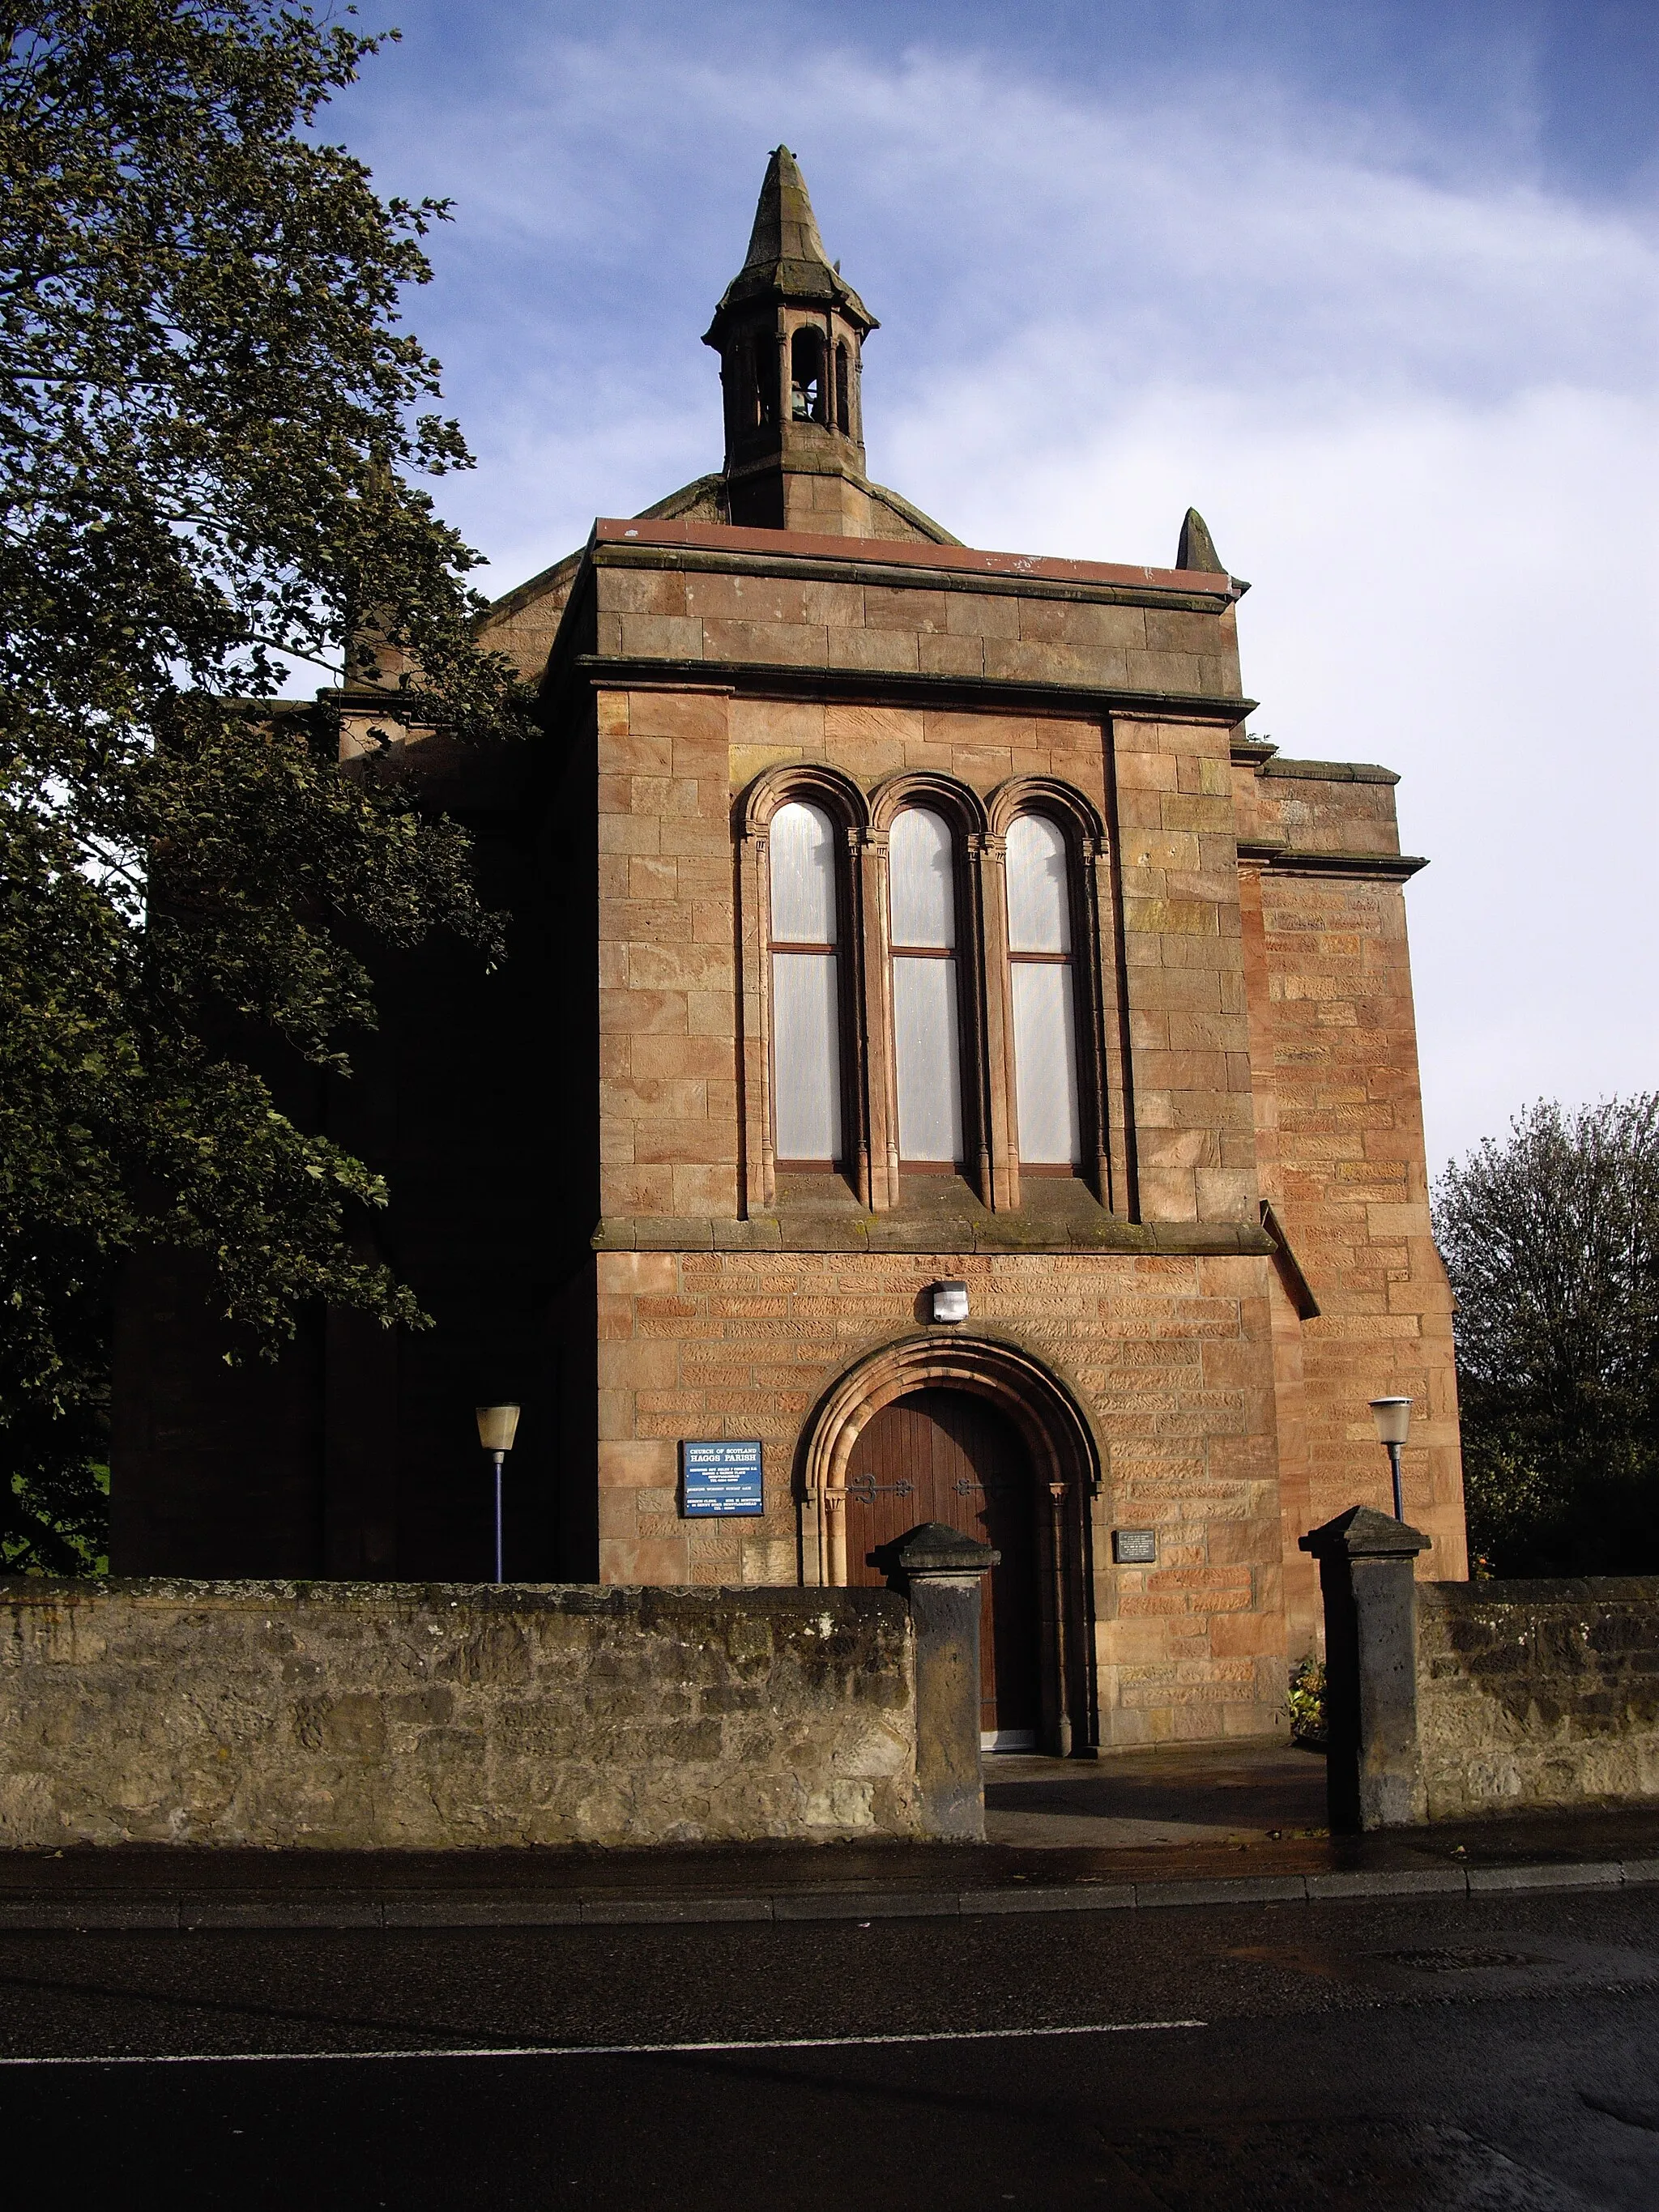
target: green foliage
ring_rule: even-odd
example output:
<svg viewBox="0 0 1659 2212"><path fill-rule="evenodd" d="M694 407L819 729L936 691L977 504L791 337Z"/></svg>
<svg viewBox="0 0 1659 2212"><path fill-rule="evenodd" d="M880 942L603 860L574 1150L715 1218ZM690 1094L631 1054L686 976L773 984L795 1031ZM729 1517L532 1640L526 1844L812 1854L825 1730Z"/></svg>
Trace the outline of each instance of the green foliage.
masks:
<svg viewBox="0 0 1659 2212"><path fill-rule="evenodd" d="M1436 1191L1435 1226L1458 1303L1455 1330L1471 1547L1500 1576L1659 1571L1659 1094L1645 1094L1572 1113L1541 1102L1515 1119L1507 1144L1487 1141L1443 1176Z"/></svg>
<svg viewBox="0 0 1659 2212"><path fill-rule="evenodd" d="M52 1466L33 1479L21 1472L11 1476L9 1498L0 1498L0 1573L44 1573L59 1576L100 1576L109 1572L107 1509L110 1477L107 1465L85 1461L68 1464L59 1439L53 1438Z"/></svg>
<svg viewBox="0 0 1659 2212"><path fill-rule="evenodd" d="M1327 1743L1325 1706L1326 1667L1315 1655L1310 1652L1291 1672L1286 1698L1292 1741L1312 1749L1323 1749Z"/></svg>
<svg viewBox="0 0 1659 2212"><path fill-rule="evenodd" d="M267 1078L284 1062L347 1071L349 1034L374 1020L368 954L447 929L496 957L500 926L477 902L465 832L421 807L396 740L411 720L465 741L517 734L524 710L507 664L477 649L471 554L409 478L469 465L457 426L426 411L438 368L398 322L402 289L428 275L418 241L443 206L380 201L357 161L307 135L331 91L348 84L376 42L274 0L47 0L13 14L0 66L0 1549L10 1563L58 1570L98 1542L111 1283L123 1253L158 1241L206 1256L227 1317L268 1349L319 1298L413 1325L416 1303L351 1233L386 1191L365 1164L289 1119ZM369 757L339 765L340 687L379 684ZM308 666L331 686L316 709L273 711L270 696Z"/></svg>

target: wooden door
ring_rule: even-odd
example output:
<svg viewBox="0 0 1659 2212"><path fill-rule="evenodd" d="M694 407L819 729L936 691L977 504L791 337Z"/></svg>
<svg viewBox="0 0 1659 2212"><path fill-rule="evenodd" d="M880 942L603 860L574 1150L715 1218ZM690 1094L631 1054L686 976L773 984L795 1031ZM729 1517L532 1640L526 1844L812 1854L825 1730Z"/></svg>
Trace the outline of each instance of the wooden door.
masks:
<svg viewBox="0 0 1659 2212"><path fill-rule="evenodd" d="M969 1393L927 1389L899 1399L878 1412L859 1435L848 1465L846 1505L848 1580L854 1584L879 1585L884 1577L866 1555L923 1522L939 1521L999 1549L1001 1561L983 1580L981 1632L982 1732L1035 1735L1039 1725L1040 1690L1037 1641L1036 1504L1029 1455L1016 1427L987 1401Z"/></svg>

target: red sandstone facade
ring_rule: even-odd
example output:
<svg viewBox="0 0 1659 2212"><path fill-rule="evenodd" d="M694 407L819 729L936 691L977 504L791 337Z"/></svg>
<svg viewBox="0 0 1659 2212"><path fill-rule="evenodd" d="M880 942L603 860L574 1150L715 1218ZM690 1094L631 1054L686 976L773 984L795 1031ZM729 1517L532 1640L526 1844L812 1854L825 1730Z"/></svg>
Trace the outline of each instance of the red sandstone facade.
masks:
<svg viewBox="0 0 1659 2212"><path fill-rule="evenodd" d="M1434 1539L1425 1575L1466 1573L1449 1291L1431 1236L1402 885L1389 771L1283 758L1249 735L1234 619L1240 593L1194 515L1169 571L974 552L865 475L857 356L873 320L824 258L798 170L781 151L769 171L749 257L710 330L726 386L726 467L635 521L599 521L586 548L499 605L489 633L540 684L548 741L532 777L492 819L537 894L518 1012L553 1042L500 1123L514 1158L552 1148L559 1173L523 1205L540 1258L512 1376L455 1351L465 1326L369 1368L323 1346L309 1382L325 1524L347 1528L325 1571L447 1571L416 1435L444 1359L459 1405L495 1389L521 1395L556 1520L528 1569L617 1583L842 1583L875 1576L866 1555L878 1495L968 1498L1009 1557L994 1600L1030 1647L1031 1726L1056 1748L1267 1731L1279 1724L1286 1666L1317 1641L1316 1585L1296 1538L1355 1501L1388 1502L1366 1401L1385 1393L1413 1398L1406 1510ZM833 1162L781 1158L771 842L791 805L833 829L840 1146ZM918 807L950 833L961 1136L953 1161L904 1158L893 938L895 823ZM1008 838L1034 814L1064 845L1077 1157L1060 1167L1022 1160ZM682 1443L759 1438L767 1471L762 1516L699 1521L683 1513ZM130 1354L127 1561L176 1566L152 1507L172 1477ZM939 1433L934 1491L882 1480L871 1451L896 1407ZM933 1322L930 1285L965 1283L969 1318ZM158 1323L137 1314L126 1338L166 1370ZM1152 1532L1153 1563L1119 1563L1117 1531ZM973 1460L1002 1436L995 1479ZM965 1399L994 1426L952 1424Z"/></svg>

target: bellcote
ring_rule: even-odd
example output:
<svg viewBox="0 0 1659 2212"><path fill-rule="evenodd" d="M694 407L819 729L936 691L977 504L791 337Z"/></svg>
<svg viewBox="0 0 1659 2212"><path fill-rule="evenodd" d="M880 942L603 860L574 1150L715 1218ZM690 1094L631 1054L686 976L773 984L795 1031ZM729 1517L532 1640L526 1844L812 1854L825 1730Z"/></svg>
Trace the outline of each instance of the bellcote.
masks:
<svg viewBox="0 0 1659 2212"><path fill-rule="evenodd" d="M720 354L724 401L726 494L730 520L735 525L845 535L866 535L870 527L860 404L860 354L863 337L878 325L826 253L801 172L790 149L780 146L770 156L744 265L723 294L703 341Z"/></svg>

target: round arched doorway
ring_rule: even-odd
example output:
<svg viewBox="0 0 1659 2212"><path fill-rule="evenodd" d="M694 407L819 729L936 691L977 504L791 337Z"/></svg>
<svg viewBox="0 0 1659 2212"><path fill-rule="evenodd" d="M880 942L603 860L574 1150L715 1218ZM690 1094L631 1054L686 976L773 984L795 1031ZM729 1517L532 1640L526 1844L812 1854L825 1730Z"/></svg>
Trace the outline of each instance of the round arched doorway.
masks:
<svg viewBox="0 0 1659 2212"><path fill-rule="evenodd" d="M1030 1452L1016 1425L985 1396L951 1389L927 1388L907 1393L882 1407L860 1430L852 1448L844 1480L848 1580L854 1584L881 1584L884 1577L868 1555L922 1522L940 1521L997 1548L1000 1560L982 1582L981 1636L981 1741L988 1747L1012 1751L1036 1747L1042 1716L1036 1487Z"/></svg>
<svg viewBox="0 0 1659 2212"><path fill-rule="evenodd" d="M1092 1650L1092 1505L1103 1486L1103 1452L1081 1399L1047 1362L1011 1338L955 1328L913 1335L868 1350L832 1381L804 1425L799 1464L804 1579L811 1585L878 1584L884 1578L867 1557L877 1546L934 1519L993 1544L1004 1558L984 1587L981 1648L986 1736L1012 1750L1034 1733L1042 1748L1060 1753L1097 1742Z"/></svg>

